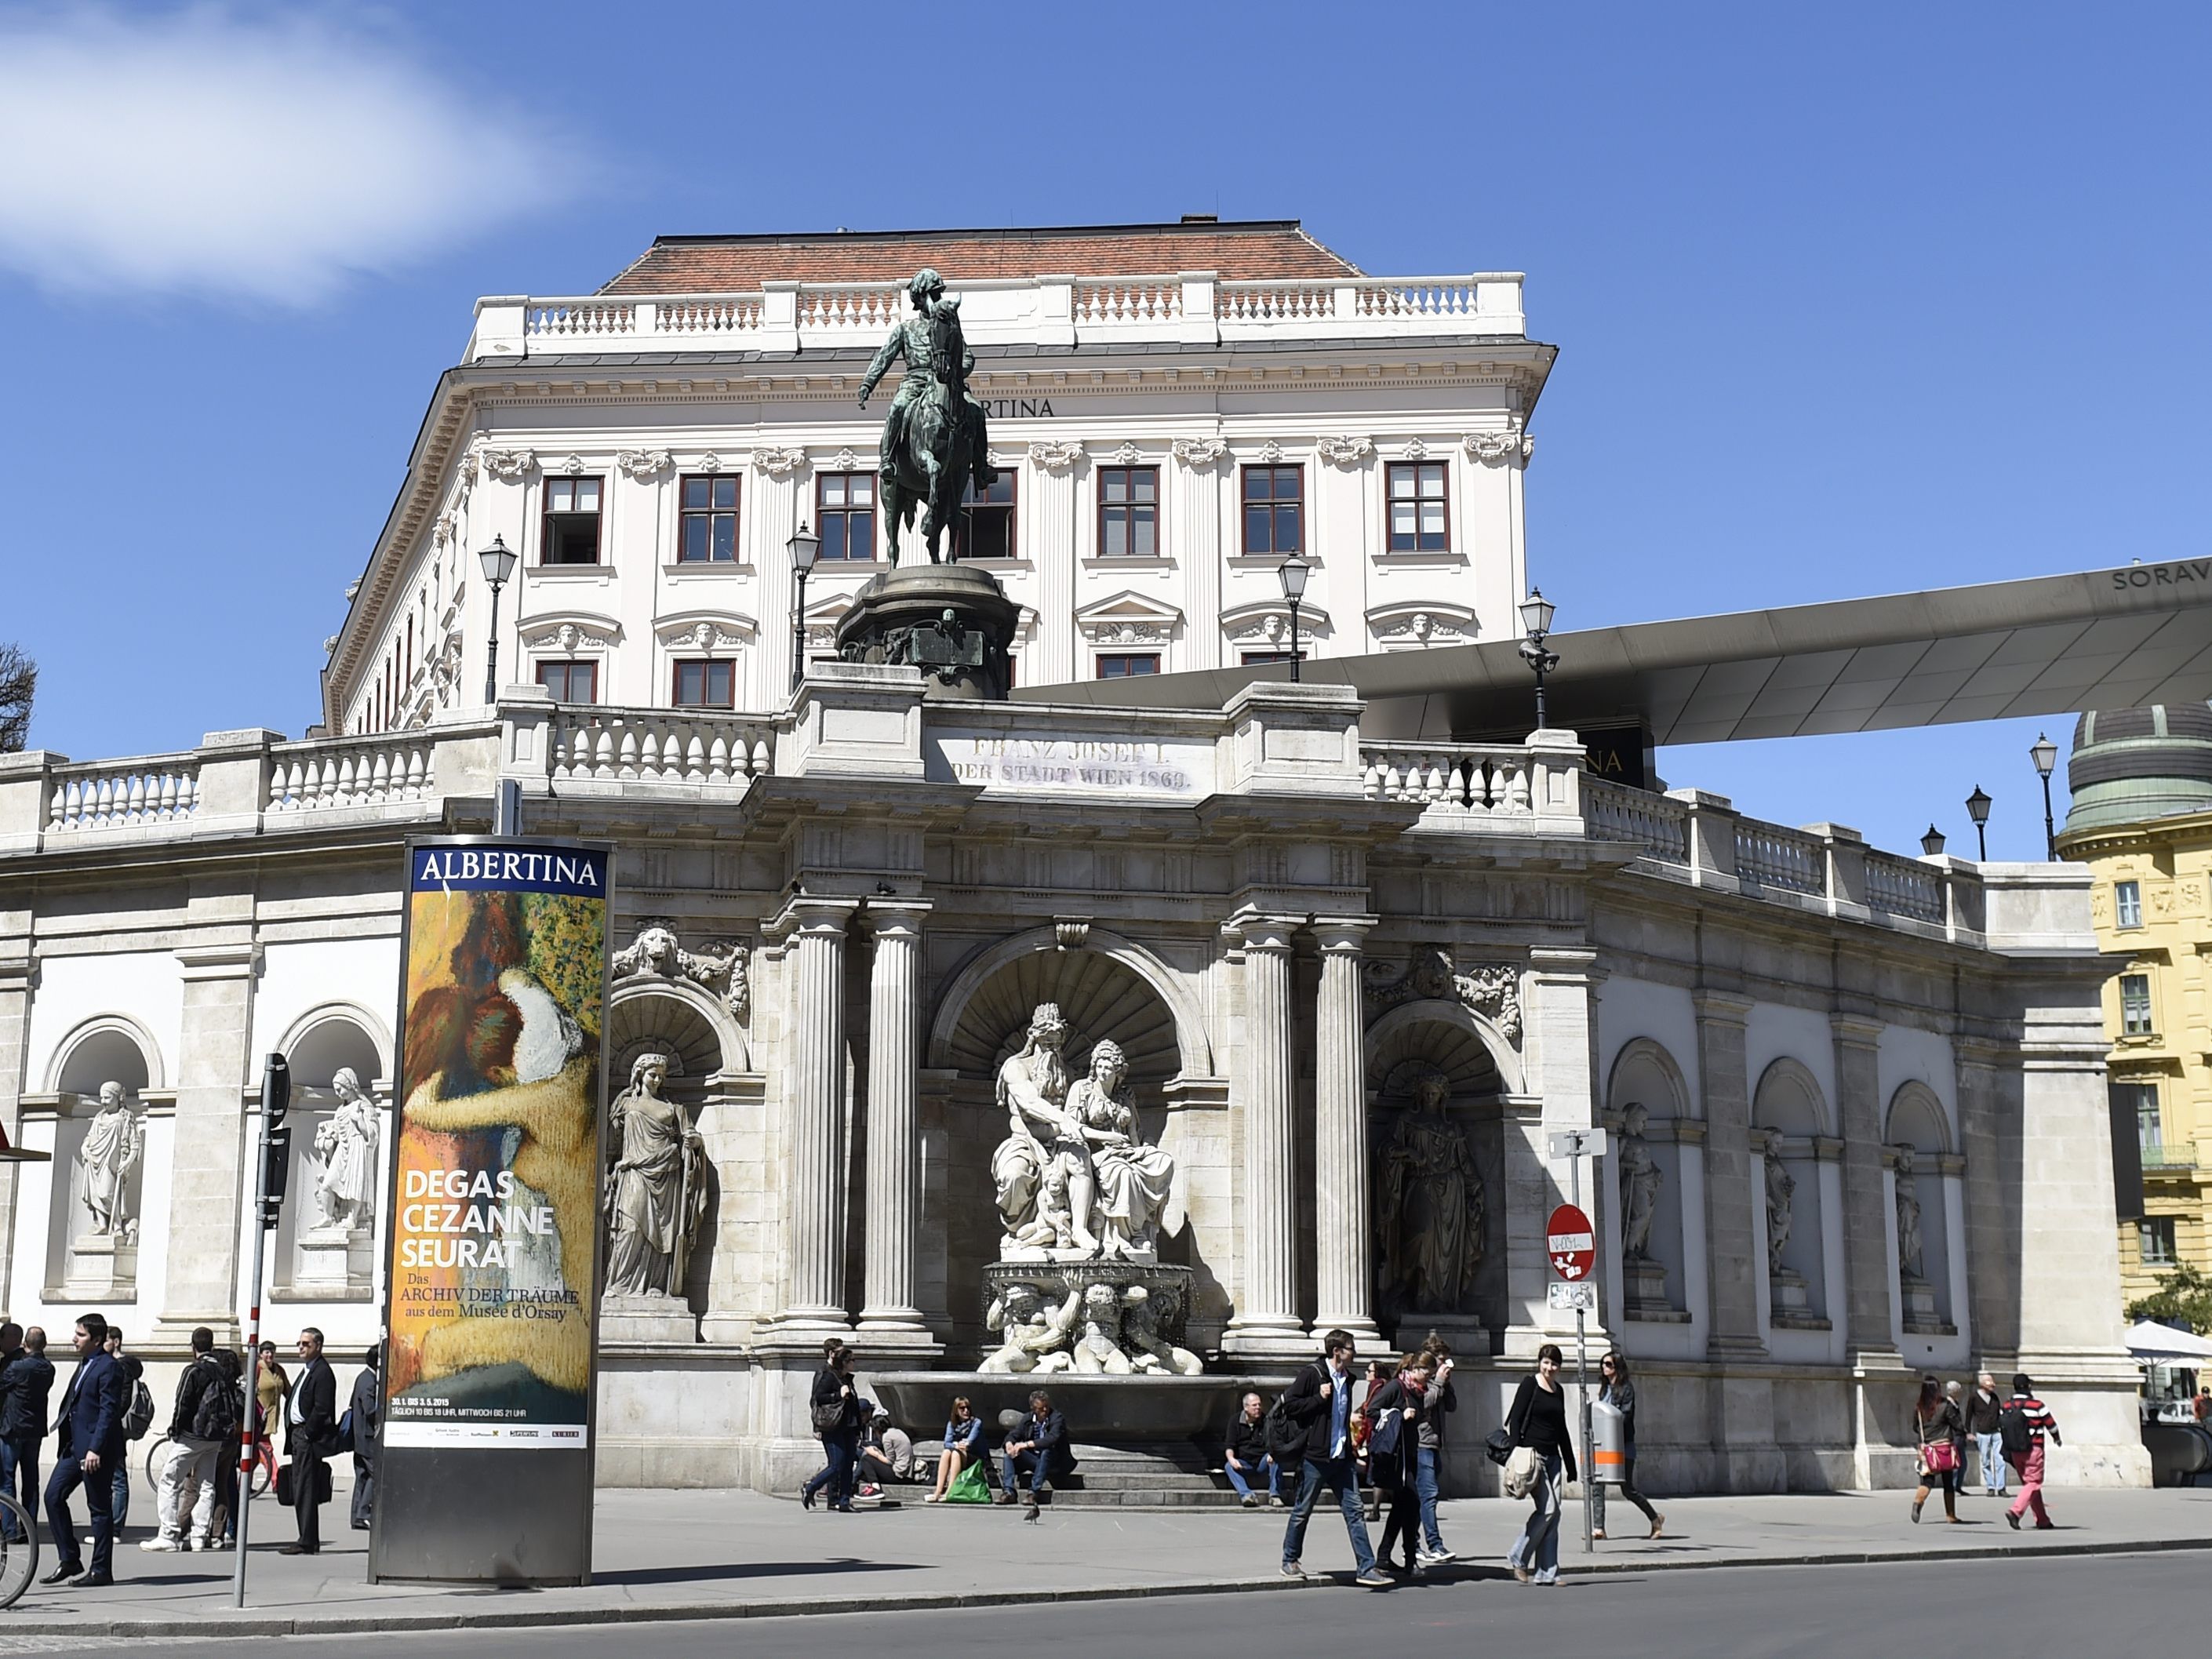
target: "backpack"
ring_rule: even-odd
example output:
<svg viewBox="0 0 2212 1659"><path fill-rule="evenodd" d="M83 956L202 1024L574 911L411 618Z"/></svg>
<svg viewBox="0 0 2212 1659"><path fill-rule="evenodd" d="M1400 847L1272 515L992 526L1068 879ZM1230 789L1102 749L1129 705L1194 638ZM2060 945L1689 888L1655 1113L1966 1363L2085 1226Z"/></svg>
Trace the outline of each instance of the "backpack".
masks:
<svg viewBox="0 0 2212 1659"><path fill-rule="evenodd" d="M195 1407L190 1428L193 1438L207 1441L224 1441L238 1434L244 1415L243 1390L239 1382L219 1372L209 1379Z"/></svg>
<svg viewBox="0 0 2212 1659"><path fill-rule="evenodd" d="M2025 1413L2017 1407L2008 1407L2000 1419L2001 1446L2007 1460L2016 1463L2025 1460L2032 1449L2033 1438L2031 1428Z"/></svg>
<svg viewBox="0 0 2212 1659"><path fill-rule="evenodd" d="M1303 1459L1308 1432L1307 1426L1290 1416L1285 1407L1286 1392L1278 1395L1269 1407L1263 1420L1263 1437L1269 1454L1281 1465Z"/></svg>
<svg viewBox="0 0 2212 1659"><path fill-rule="evenodd" d="M151 1393L143 1380L133 1382L133 1393L130 1404L123 1414L122 1427L125 1438L134 1441L141 1439L149 1432L155 1414L155 1405Z"/></svg>

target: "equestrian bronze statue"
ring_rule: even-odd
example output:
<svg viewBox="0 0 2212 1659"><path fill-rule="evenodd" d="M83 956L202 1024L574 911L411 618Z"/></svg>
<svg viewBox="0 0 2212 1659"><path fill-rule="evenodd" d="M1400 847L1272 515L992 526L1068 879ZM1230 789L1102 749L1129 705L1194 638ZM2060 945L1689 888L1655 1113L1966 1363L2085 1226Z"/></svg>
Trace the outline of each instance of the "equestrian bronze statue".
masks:
<svg viewBox="0 0 2212 1659"><path fill-rule="evenodd" d="M861 408L896 359L904 358L906 372L886 418L881 441L880 474L890 563L898 564L901 526L913 525L917 507L921 509L920 532L933 563L957 556L957 544L940 556L940 541L956 521L971 479L981 494L998 476L989 465L985 411L966 389L974 361L961 329L959 297L946 295L939 273L924 267L907 286L915 314L899 322L873 359L860 385Z"/></svg>

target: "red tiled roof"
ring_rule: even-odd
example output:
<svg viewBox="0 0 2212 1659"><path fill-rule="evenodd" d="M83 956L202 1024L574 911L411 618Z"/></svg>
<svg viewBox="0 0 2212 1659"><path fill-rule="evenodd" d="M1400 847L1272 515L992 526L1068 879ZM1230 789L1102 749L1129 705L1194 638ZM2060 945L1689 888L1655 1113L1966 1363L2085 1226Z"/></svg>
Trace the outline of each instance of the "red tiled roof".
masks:
<svg viewBox="0 0 2212 1659"><path fill-rule="evenodd" d="M663 237L600 291L610 295L757 291L766 281L838 282L904 280L926 264L954 281L1058 275L1085 276L1151 276L1204 270L1232 280L1358 276L1357 268L1304 232L1297 221L1201 222L1067 228Z"/></svg>

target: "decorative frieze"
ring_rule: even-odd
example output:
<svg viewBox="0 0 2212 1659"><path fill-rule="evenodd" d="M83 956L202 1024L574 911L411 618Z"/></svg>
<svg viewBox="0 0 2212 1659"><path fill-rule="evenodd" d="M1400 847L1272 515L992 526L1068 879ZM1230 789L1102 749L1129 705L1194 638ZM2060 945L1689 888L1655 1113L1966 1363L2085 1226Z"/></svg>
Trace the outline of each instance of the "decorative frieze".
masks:
<svg viewBox="0 0 2212 1659"><path fill-rule="evenodd" d="M1176 439L1170 443L1170 452L1178 461L1191 471L1202 471L1212 467L1229 453L1226 441L1217 437L1195 439ZM1132 450L1133 455L1133 446L1123 446Z"/></svg>
<svg viewBox="0 0 2212 1659"><path fill-rule="evenodd" d="M1084 454L1083 446L1078 441L1037 441L1029 444L1028 453L1030 461L1050 473L1068 471Z"/></svg>
<svg viewBox="0 0 2212 1659"><path fill-rule="evenodd" d="M1469 434L1463 440L1462 447L1469 459L1488 465L1515 462L1525 465L1533 455L1534 439L1516 427L1504 430Z"/></svg>
<svg viewBox="0 0 2212 1659"><path fill-rule="evenodd" d="M1510 1043L1519 1046L1522 1028L1518 967L1506 963L1478 963L1459 969L1447 947L1435 945L1419 947L1405 969L1394 971L1388 963L1373 961L1365 963L1364 985L1370 1019L1402 1003L1417 1000L1453 1000L1489 1021Z"/></svg>
<svg viewBox="0 0 2212 1659"><path fill-rule="evenodd" d="M617 981L649 979L684 980L719 994L725 1006L741 1022L750 1018L750 994L747 952L741 942L709 941L702 956L683 949L671 919L649 918L643 921L631 945L615 953L611 963Z"/></svg>
<svg viewBox="0 0 2212 1659"><path fill-rule="evenodd" d="M617 453L616 459L617 467L629 477L640 481L648 481L672 465L672 456L667 449L647 449L643 450L623 450ZM719 467L719 460L710 455L708 459L714 460Z"/></svg>
<svg viewBox="0 0 2212 1659"><path fill-rule="evenodd" d="M1372 438L1363 436L1323 436L1316 441L1316 449L1322 459L1334 465L1348 468L1357 465L1374 452L1375 447Z"/></svg>
<svg viewBox="0 0 2212 1659"><path fill-rule="evenodd" d="M757 471L769 477L781 478L794 473L805 465L806 459L803 449L767 447L755 451L752 463Z"/></svg>

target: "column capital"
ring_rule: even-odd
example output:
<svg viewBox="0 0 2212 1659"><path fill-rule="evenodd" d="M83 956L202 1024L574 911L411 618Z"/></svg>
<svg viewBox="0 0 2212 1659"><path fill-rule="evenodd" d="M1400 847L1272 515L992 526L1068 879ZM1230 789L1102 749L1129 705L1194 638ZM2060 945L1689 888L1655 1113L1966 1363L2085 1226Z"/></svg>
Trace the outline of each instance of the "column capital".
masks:
<svg viewBox="0 0 2212 1659"><path fill-rule="evenodd" d="M1710 988L1698 988L1692 992L1693 1012L1698 1021L1742 1025L1753 1005L1753 1000L1735 993Z"/></svg>
<svg viewBox="0 0 2212 1659"><path fill-rule="evenodd" d="M1604 972L1596 967L1598 953L1595 949L1568 946L1534 946L1528 951L1528 970L1539 982L1558 984L1589 983L1604 978Z"/></svg>
<svg viewBox="0 0 2212 1659"><path fill-rule="evenodd" d="M1370 915L1337 917L1316 917L1312 925L1319 947L1324 954L1358 955L1363 949L1365 938L1379 922L1380 917Z"/></svg>
<svg viewBox="0 0 2212 1659"><path fill-rule="evenodd" d="M257 941L179 946L174 953L185 981L211 981L252 978L260 971L263 948Z"/></svg>
<svg viewBox="0 0 2212 1659"><path fill-rule="evenodd" d="M872 899L866 902L863 913L876 933L919 934L933 908L933 902L925 899L900 897L896 899Z"/></svg>
<svg viewBox="0 0 2212 1659"><path fill-rule="evenodd" d="M1835 1041L1846 1045L1872 1048L1878 1045L1884 1027L1882 1022L1857 1015L1838 1012L1830 1013L1830 1021Z"/></svg>
<svg viewBox="0 0 2212 1659"><path fill-rule="evenodd" d="M1241 936L1243 950L1287 955L1292 948L1292 936L1306 924L1306 918L1245 910L1230 918L1225 929Z"/></svg>
<svg viewBox="0 0 2212 1659"><path fill-rule="evenodd" d="M787 898L779 912L763 927L763 933L772 937L793 933L844 934L860 902L850 897L795 894Z"/></svg>

